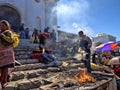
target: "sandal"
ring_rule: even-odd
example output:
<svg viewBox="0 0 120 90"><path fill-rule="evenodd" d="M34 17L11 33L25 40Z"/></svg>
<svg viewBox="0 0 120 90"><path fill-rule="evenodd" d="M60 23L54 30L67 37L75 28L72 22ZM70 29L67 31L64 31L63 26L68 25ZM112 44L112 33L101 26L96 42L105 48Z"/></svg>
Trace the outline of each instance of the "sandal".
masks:
<svg viewBox="0 0 120 90"><path fill-rule="evenodd" d="M2 88L5 88L8 84L9 83L4 83L3 85L2 83Z"/></svg>

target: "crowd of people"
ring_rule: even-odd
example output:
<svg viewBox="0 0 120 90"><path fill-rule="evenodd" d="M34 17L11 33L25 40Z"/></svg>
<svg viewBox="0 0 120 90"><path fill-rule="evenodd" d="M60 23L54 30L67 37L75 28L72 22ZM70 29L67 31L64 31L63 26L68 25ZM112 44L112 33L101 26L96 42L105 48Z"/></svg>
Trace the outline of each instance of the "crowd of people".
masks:
<svg viewBox="0 0 120 90"><path fill-rule="evenodd" d="M86 35L85 35L83 31L79 31L78 34L79 38L79 42L80 43L76 42L71 43L71 40L67 39L64 40L59 42L56 42L56 34L54 29L53 32L50 33L49 31L49 27L45 28L44 32L42 32L35 28L31 37L30 40L33 43L38 43L39 45L40 46L31 53L31 58L35 58L39 60L39 61L47 66L58 66L59 64L57 59L54 54L59 54L62 58L62 56L69 57L67 56L72 56L76 53L79 53L80 57L81 56L80 60L83 61L83 62L88 73L91 73L92 70L95 70L95 65L98 66L105 66L109 68L108 72L112 73L115 75L117 83L118 90L119 90L120 82L120 57L115 57L112 51L108 51L99 53L93 52L95 53L91 53L92 42L90 38ZM4 88L10 80L12 75L12 71L15 65L15 59L13 47L14 48L13 42L14 43L13 32L8 21L4 20L0 21L0 77L1 87ZM20 38L29 38L29 35L24 33L24 34L25 35L20 35ZM22 34L22 32L24 28L24 24L23 24L20 29ZM26 33L28 33L28 28L26 28ZM96 70L101 70L101 68L97 68ZM102 67L103 71L107 71L103 68ZM94 64L94 68L93 66ZM26 37L23 37L24 36Z"/></svg>
<svg viewBox="0 0 120 90"><path fill-rule="evenodd" d="M34 30L33 36L34 36L35 38L33 43L39 43L39 51L40 49L40 48L45 49L46 46L49 46L49 48L52 48L52 53L45 52L48 50L46 49L44 53L44 55L42 51L41 54L38 55L37 53L33 51L32 56L32 58L36 58L36 57L43 63L47 65L51 65L51 61L53 66L57 66L58 64L59 63L54 63L57 61L55 57L54 55L53 57L53 54L57 54L62 57L65 57L72 56L76 53L79 53L80 57L81 56L80 60L83 61L84 64L86 68L88 73L91 73L92 70L95 70L95 66L93 69L93 65L99 66L105 66L109 68L111 74L112 72L117 78L117 84L120 84L119 83L118 77L119 79L120 77L120 73L119 75L120 71L119 68L120 68L119 66L120 62L110 64L110 61L115 61L114 58L115 57L113 53L113 51L108 51L100 53L95 53L97 52L91 53L92 42L90 38L86 35L85 35L83 31L79 31L78 33L79 39L79 43L75 42L71 44L71 41L69 39L65 39L62 41L56 42L55 33L54 29L53 32L54 33L49 33L49 27L47 27L42 34L41 30L39 33L37 30ZM48 45L50 44L46 43L47 41L50 42L55 43L50 46ZM101 69L101 67L98 69L97 67L97 70L102 70ZM103 71L107 71L106 70L102 68ZM117 61L119 61L119 58L117 58ZM120 88L119 85L116 85L119 87L117 88ZM51 41L51 37L52 35L52 39ZM45 54L47 53L48 55ZM37 36L36 38L35 36Z"/></svg>
<svg viewBox="0 0 120 90"><path fill-rule="evenodd" d="M108 50L100 52L96 52L95 50L95 52L91 54L91 49L90 49L92 45L92 43L91 39L87 36L85 35L83 31L81 31L77 34L79 34L80 40L79 46L79 50L78 50L81 55L81 60L83 61L88 73L91 73L92 70L98 70L103 71L108 73L112 73L116 78L117 88L117 90L120 90L120 57L116 57L114 54L114 51L112 50Z"/></svg>

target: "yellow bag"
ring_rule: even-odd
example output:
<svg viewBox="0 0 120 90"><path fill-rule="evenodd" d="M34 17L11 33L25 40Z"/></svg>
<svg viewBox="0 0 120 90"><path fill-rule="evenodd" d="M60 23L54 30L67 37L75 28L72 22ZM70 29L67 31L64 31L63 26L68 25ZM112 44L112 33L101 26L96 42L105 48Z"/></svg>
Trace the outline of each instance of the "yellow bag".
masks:
<svg viewBox="0 0 120 90"><path fill-rule="evenodd" d="M19 35L14 32L11 31L11 30L7 30L1 33L2 37L1 39L2 41L3 46L7 46L5 47L12 45L14 48L18 46L19 42Z"/></svg>
<svg viewBox="0 0 120 90"><path fill-rule="evenodd" d="M19 42L19 35L15 33L13 33L13 46L14 48L18 46Z"/></svg>

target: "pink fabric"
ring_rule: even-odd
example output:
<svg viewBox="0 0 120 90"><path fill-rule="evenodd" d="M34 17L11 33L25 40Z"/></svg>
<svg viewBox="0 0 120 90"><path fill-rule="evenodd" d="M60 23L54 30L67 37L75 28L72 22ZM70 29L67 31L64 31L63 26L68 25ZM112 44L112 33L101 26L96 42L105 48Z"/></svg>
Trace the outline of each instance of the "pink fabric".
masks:
<svg viewBox="0 0 120 90"><path fill-rule="evenodd" d="M2 48L0 45L0 67L4 67L2 66L13 64L15 60L13 48L12 47L6 48Z"/></svg>

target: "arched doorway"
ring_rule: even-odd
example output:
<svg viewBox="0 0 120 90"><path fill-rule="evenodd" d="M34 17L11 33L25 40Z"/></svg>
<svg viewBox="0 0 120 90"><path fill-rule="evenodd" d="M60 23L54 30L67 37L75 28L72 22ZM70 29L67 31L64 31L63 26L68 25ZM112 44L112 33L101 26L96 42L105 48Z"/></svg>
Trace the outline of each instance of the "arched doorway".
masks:
<svg viewBox="0 0 120 90"><path fill-rule="evenodd" d="M12 28L15 32L19 32L20 24L20 16L17 10L7 5L0 5L0 20L4 20L2 19L7 20L10 22Z"/></svg>

